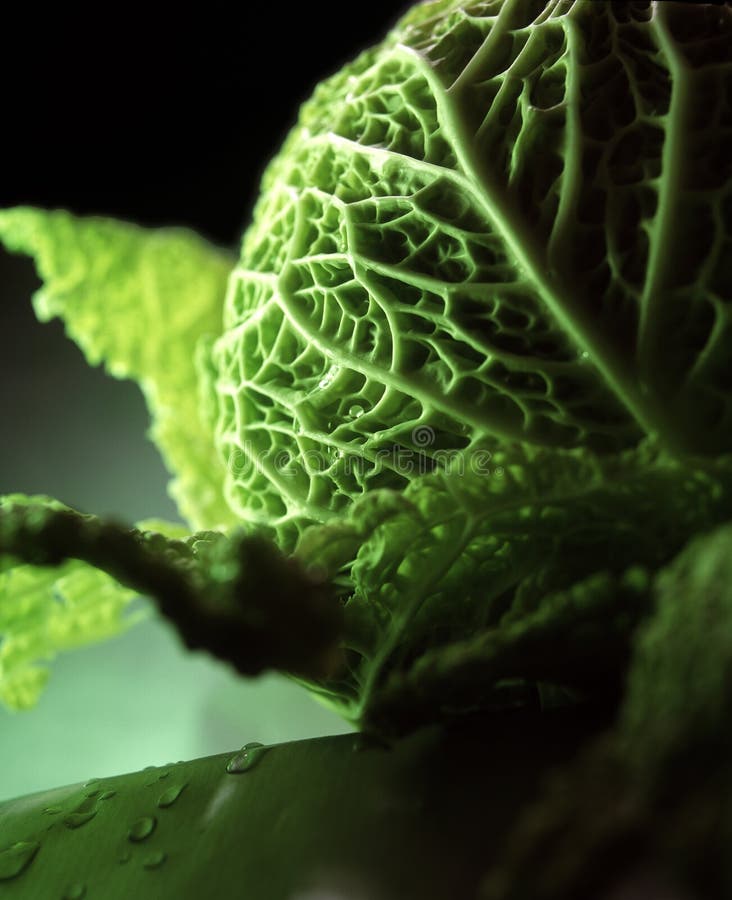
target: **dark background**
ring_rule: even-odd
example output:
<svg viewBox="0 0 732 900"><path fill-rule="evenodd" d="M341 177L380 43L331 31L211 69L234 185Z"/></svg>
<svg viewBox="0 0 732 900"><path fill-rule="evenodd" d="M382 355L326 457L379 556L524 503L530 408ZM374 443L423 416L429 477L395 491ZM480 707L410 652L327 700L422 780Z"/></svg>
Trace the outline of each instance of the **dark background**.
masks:
<svg viewBox="0 0 732 900"><path fill-rule="evenodd" d="M30 11L18 25L4 26L0 46L3 132L0 206L24 203L65 207L79 213L105 213L153 225L174 222L190 224L221 243L235 241L254 196L263 165L277 148L312 86L363 48L378 41L407 4L391 1L356 4L337 2L239 4L235 18L211 18L205 4L154 23L134 12L101 17L63 12L55 22L46 12Z"/></svg>
<svg viewBox="0 0 732 900"><path fill-rule="evenodd" d="M246 223L264 165L277 149L315 83L383 34L403 9L400 3L249 4L246 20L212 19L204 3L185 15L179 8L160 25L128 8L104 6L104 14L64 13L55 17L33 3L13 9L15 21L0 20L0 208L22 203L119 217L147 225L189 225L218 243L235 247ZM65 654L55 661L49 685L36 708L15 716L0 709L0 798L164 762L225 751L254 739L269 743L348 730L346 723L316 704L301 688L275 675L246 683L204 655L184 653L171 629L155 617L115 641ZM32 262L0 252L0 492L48 493L79 509L132 522L152 516L175 518L175 508L166 493L167 474L154 447L145 437L149 419L139 389L89 366L57 320L41 326L34 318L29 298L39 285Z"/></svg>

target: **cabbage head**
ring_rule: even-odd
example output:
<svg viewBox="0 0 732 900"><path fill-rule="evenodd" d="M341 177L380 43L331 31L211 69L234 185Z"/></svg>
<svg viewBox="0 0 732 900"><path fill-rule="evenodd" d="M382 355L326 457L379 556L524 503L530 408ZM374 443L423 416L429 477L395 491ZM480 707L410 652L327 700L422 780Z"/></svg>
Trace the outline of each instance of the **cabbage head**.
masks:
<svg viewBox="0 0 732 900"><path fill-rule="evenodd" d="M364 699L389 672L404 708L440 704L438 684L450 682L450 703L486 703L486 685L510 701L534 651L498 663L500 634L515 618L526 633L553 622L554 659L562 655L574 609L601 602L638 611L644 576L682 546L686 535L722 516L724 489L688 459L715 460L732 449L732 22L729 9L700 4L569 0L439 0L414 6L385 39L318 87L263 179L262 192L227 289L223 333L212 346L216 444L226 464L225 495L237 518L268 530L285 546L339 574L349 599L350 674L328 694L362 712ZM594 613L601 641L608 640L612 615Z"/></svg>
<svg viewBox="0 0 732 900"><path fill-rule="evenodd" d="M292 596L281 606L263 604L256 616L221 614L233 600L226 572L240 573L241 554L220 550L237 529L268 538L308 573L309 585L332 584L343 619L341 664L296 669L312 689L354 722L392 732L458 713L534 702L550 705L619 688L633 628L650 611L656 578L693 536L727 519L732 505L732 9L725 4L575 0L436 0L415 5L381 42L317 87L263 178L260 195L237 261L187 234L26 210L0 213L0 235L11 248L34 254L46 286L35 300L39 317L61 316L90 359L141 383L154 418L153 435L176 478L173 492L189 528L206 531L166 551L195 610L181 628L195 644L209 618L219 622L208 644L250 674L269 658L257 641L262 621L284 669L298 630ZM234 618L247 634L245 655L229 627ZM135 589L148 564L135 544ZM246 573L275 556L248 552ZM253 580L265 601L272 567ZM168 598L162 608L181 624L184 616ZM107 560L105 542L93 560Z"/></svg>
<svg viewBox="0 0 732 900"><path fill-rule="evenodd" d="M729 10L704 4L543 0L440 0L415 6L382 42L318 87L263 179L261 197L228 288L224 330L213 352L218 404L216 442L228 465L227 499L239 518L275 529L289 546L306 523L330 520L374 487L404 488L424 471L443 467L453 451L483 451L482 460L506 445L619 452L650 436L672 452L718 453L732 445L732 87Z"/></svg>

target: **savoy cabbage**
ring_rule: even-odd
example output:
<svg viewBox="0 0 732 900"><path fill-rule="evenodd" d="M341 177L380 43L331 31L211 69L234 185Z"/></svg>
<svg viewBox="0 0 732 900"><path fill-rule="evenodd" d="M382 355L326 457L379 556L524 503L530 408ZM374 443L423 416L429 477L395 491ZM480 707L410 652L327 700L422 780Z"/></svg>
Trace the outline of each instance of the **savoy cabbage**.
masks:
<svg viewBox="0 0 732 900"><path fill-rule="evenodd" d="M376 486L404 488L411 478L395 457L402 447L428 458L455 449L494 451L509 444L616 451L635 446L647 435L675 453L729 451L732 432L729 305L732 198L730 194L730 84L720 23L729 23L729 11L674 3L507 2L441 2L418 5L387 38L318 88L264 179L262 195L228 286L223 333L213 348L218 400L217 444L228 462L227 499L239 518L275 527L287 544L303 523L327 519Z"/></svg>
<svg viewBox="0 0 732 900"><path fill-rule="evenodd" d="M92 362L104 361L112 374L139 380L153 414L153 435L175 477L173 493L194 535L152 541L167 574L193 576L189 607L161 604L191 642L209 646L248 672L244 652L216 638L232 621L206 593L212 582L228 584L224 611L243 603L243 646L292 647L296 621L274 615L268 585L245 542L267 537L294 559L284 597L299 590L312 601L303 639L317 645L317 665L273 651L269 662L291 670L353 721L393 731L462 711L527 702L617 686L635 624L649 612L656 575L694 535L728 518L732 502L732 15L729 8L701 4L564 0L436 0L413 7L384 40L319 86L263 178L261 195L237 262L181 229L150 232L127 224L27 209L0 211L0 236L9 248L34 255L45 286L34 300L40 318L59 315ZM37 550L48 535L7 503L6 543L16 562L2 574L6 603L14 603L13 574L49 579L37 566L71 556L99 566L129 587L166 597L160 579L141 577L134 565L111 565L116 539L108 528L101 557L76 546L49 557ZM343 620L342 656L328 649L336 618L323 610L324 581ZM322 622L327 640L313 641L313 622ZM246 581L264 600L247 605ZM26 639L38 658L48 648Z"/></svg>

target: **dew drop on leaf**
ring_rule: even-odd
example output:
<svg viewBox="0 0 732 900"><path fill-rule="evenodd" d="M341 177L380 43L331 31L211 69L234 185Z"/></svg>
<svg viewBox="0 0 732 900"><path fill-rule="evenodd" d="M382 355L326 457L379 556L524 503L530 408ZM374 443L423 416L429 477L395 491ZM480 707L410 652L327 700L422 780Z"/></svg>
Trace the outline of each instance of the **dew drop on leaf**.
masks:
<svg viewBox="0 0 732 900"><path fill-rule="evenodd" d="M160 795L157 804L159 808L166 808L172 806L186 787L186 782L176 785L172 785Z"/></svg>
<svg viewBox="0 0 732 900"><path fill-rule="evenodd" d="M40 843L33 841L21 841L13 844L0 852L0 880L8 880L16 877L22 873L32 861L40 847Z"/></svg>
<svg viewBox="0 0 732 900"><path fill-rule="evenodd" d="M139 842L148 838L155 829L157 822L155 818L151 816L146 816L138 819L131 824L128 831L128 840L135 842Z"/></svg>
<svg viewBox="0 0 732 900"><path fill-rule="evenodd" d="M68 886L65 890L62 896L62 900L82 900L86 893L86 886L82 883L78 882Z"/></svg>
<svg viewBox="0 0 732 900"><path fill-rule="evenodd" d="M250 742L244 746L241 750L230 759L225 770L231 774L238 774L247 771L256 765L267 751L266 747L260 743L256 742Z"/></svg>
<svg viewBox="0 0 732 900"><path fill-rule="evenodd" d="M335 365L330 367L318 384L319 389L326 389L334 382L340 371L340 366Z"/></svg>
<svg viewBox="0 0 732 900"><path fill-rule="evenodd" d="M144 868L149 869L153 869L157 868L163 864L166 858L166 854L161 851L153 851L144 858L142 863Z"/></svg>
<svg viewBox="0 0 732 900"><path fill-rule="evenodd" d="M90 810L71 812L64 820L64 824L69 828L74 829L85 825L98 814L96 809L90 809Z"/></svg>
<svg viewBox="0 0 732 900"><path fill-rule="evenodd" d="M152 786L161 781L167 778L170 774L170 770L166 770L161 773L158 777L150 781L146 782L146 786Z"/></svg>
<svg viewBox="0 0 732 900"><path fill-rule="evenodd" d="M65 825L69 828L77 828L86 824L97 815L97 804L101 791L97 789L86 794L82 800L63 820Z"/></svg>

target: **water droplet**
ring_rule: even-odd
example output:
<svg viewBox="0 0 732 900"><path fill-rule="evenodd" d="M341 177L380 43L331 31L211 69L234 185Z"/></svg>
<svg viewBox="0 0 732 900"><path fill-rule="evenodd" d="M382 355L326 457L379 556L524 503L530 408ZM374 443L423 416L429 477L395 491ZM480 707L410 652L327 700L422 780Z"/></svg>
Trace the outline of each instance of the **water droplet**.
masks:
<svg viewBox="0 0 732 900"><path fill-rule="evenodd" d="M127 848L125 848L120 851L119 857L118 855L118 860L120 864L124 864L130 861L131 857L131 851Z"/></svg>
<svg viewBox="0 0 732 900"><path fill-rule="evenodd" d="M89 787L98 784L100 780L99 778L92 778L83 784L84 787Z"/></svg>
<svg viewBox="0 0 732 900"><path fill-rule="evenodd" d="M82 883L78 882L68 886L64 891L62 900L80 900L86 895L86 886Z"/></svg>
<svg viewBox="0 0 732 900"><path fill-rule="evenodd" d="M267 748L263 744L256 742L250 742L244 746L241 750L230 759L225 770L231 774L238 774L247 771L255 766L267 751Z"/></svg>
<svg viewBox="0 0 732 900"><path fill-rule="evenodd" d="M53 815L57 815L63 811L63 807L58 805L50 806L43 809L43 814Z"/></svg>
<svg viewBox="0 0 732 900"><path fill-rule="evenodd" d="M29 841L21 841L13 844L0 852L0 880L8 880L18 876L26 869L33 859L40 847L39 842Z"/></svg>
<svg viewBox="0 0 732 900"><path fill-rule="evenodd" d="M321 389L327 389L335 380L340 370L340 366L331 366L317 386Z"/></svg>
<svg viewBox="0 0 732 900"><path fill-rule="evenodd" d="M86 824L98 814L96 809L80 812L74 812L68 815L64 820L64 824L69 828L75 829Z"/></svg>
<svg viewBox="0 0 732 900"><path fill-rule="evenodd" d="M102 793L99 798L102 801L110 799L115 796L117 792L113 790L109 790Z"/></svg>
<svg viewBox="0 0 732 900"><path fill-rule="evenodd" d="M162 851L153 851L144 858L142 864L145 869L155 869L162 865L166 859L166 854Z"/></svg>
<svg viewBox="0 0 732 900"><path fill-rule="evenodd" d="M63 820L65 825L70 828L77 828L83 826L97 815L97 803L101 791L95 790L86 795L84 798Z"/></svg>
<svg viewBox="0 0 732 900"><path fill-rule="evenodd" d="M167 771L162 772L158 777L150 781L146 782L146 786L152 786L161 781L165 779L170 776L170 770L165 770ZM226 581L226 578L222 579Z"/></svg>
<svg viewBox="0 0 732 900"><path fill-rule="evenodd" d="M349 408L348 414L349 418L354 419L360 418L365 412L364 407L360 405L354 405Z"/></svg>
<svg viewBox="0 0 732 900"><path fill-rule="evenodd" d="M582 351L580 355L583 360L589 358L589 352L585 350L583 351Z"/></svg>
<svg viewBox="0 0 732 900"><path fill-rule="evenodd" d="M135 842L139 842L148 838L155 829L157 822L155 818L151 816L146 816L138 819L130 825L128 832L128 840Z"/></svg>
<svg viewBox="0 0 732 900"><path fill-rule="evenodd" d="M160 795L157 804L159 808L166 808L172 806L176 801L187 785L183 783L178 785L172 785Z"/></svg>

